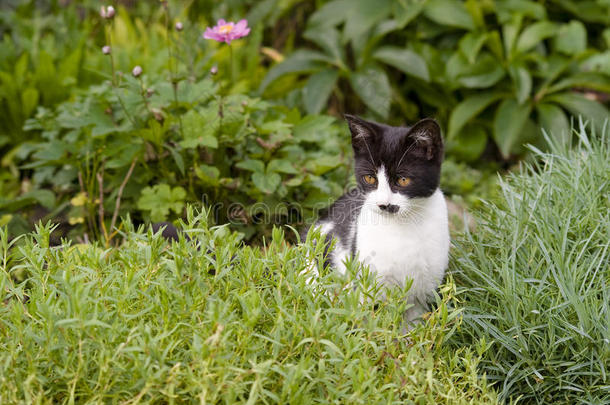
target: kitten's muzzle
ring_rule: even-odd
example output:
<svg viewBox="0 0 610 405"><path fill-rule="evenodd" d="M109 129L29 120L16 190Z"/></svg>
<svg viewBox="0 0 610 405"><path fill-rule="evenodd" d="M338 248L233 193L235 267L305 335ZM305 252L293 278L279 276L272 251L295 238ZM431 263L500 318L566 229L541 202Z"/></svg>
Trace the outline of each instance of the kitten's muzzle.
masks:
<svg viewBox="0 0 610 405"><path fill-rule="evenodd" d="M399 207L398 205L390 204L378 204L378 207L383 211L393 214L399 211Z"/></svg>

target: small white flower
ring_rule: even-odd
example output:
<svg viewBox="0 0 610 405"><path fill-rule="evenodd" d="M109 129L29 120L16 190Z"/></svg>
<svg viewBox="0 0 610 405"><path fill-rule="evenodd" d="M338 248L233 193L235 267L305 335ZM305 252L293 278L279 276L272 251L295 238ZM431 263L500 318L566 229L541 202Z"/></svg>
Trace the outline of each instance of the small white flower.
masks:
<svg viewBox="0 0 610 405"><path fill-rule="evenodd" d="M137 65L133 68L132 73L132 74L134 77L138 77L142 74L143 70L139 65Z"/></svg>
<svg viewBox="0 0 610 405"><path fill-rule="evenodd" d="M102 50L103 54L107 55L111 53L111 47L107 45L102 48Z"/></svg>
<svg viewBox="0 0 610 405"><path fill-rule="evenodd" d="M183 29L184 28L182 23L180 22L176 22L175 27L176 30L178 31L182 31Z"/></svg>

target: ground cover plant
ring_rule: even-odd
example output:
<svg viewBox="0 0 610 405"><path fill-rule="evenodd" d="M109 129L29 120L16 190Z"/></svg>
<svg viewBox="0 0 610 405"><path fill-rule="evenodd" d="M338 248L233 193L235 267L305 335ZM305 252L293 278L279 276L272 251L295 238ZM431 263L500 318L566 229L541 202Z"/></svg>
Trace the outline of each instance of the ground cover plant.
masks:
<svg viewBox="0 0 610 405"><path fill-rule="evenodd" d="M577 135L577 146L572 149L566 144L551 142L552 147L548 153L537 151L535 163L528 165L502 183L502 196L497 204L489 204L479 215L476 231L464 234L457 242L452 262L453 273L464 292L464 324L453 340L457 347L476 343L488 346L481 364L481 369L498 390L501 399L520 399L532 403L608 403L610 399L610 201L610 138L606 120L606 130L602 133L580 126Z"/></svg>
<svg viewBox="0 0 610 405"><path fill-rule="evenodd" d="M459 325L459 312L452 308L455 303L454 284L447 282L436 310L428 317L427 325L406 336L402 330L405 290L391 289L388 301L379 300L380 290L369 273L358 281L355 263L347 279L328 272L313 286L301 272L308 264L308 257L321 257L323 246L313 247L311 240L300 246L287 246L283 233L277 228L265 249L245 247L226 227L209 227L204 216L190 216L184 237L171 245L159 235L126 226L125 241L119 248L104 249L100 244L48 246L52 225L39 226L37 232L22 239L19 248L10 249L5 229L0 233L0 292L0 402L58 403L117 402L149 403L195 401L206 403L271 403L294 404L344 402L355 403L495 403L497 398L477 369L479 354L476 347L455 350L445 344Z"/></svg>

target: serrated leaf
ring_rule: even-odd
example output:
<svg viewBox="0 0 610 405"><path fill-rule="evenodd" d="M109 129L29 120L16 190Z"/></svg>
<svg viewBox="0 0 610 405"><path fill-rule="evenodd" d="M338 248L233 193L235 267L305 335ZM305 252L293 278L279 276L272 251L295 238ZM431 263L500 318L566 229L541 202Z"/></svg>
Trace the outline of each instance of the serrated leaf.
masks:
<svg viewBox="0 0 610 405"><path fill-rule="evenodd" d="M327 69L313 75L309 78L302 90L303 100L306 109L309 114L316 114L323 110L326 105L338 79L338 72L331 69Z"/></svg>
<svg viewBox="0 0 610 405"><path fill-rule="evenodd" d="M182 119L184 138L180 143L180 145L186 148L194 148L198 146L203 146L213 148L218 148L218 141L216 137L217 122L217 117L215 116L210 120L211 117L205 117L195 110L193 109L183 115Z"/></svg>
<svg viewBox="0 0 610 405"><path fill-rule="evenodd" d="M501 103L496 112L494 123L494 139L498 147L504 158L507 158L519 148L523 139L522 130L531 112L531 104L527 103L523 104L519 104L516 99L506 99Z"/></svg>
<svg viewBox="0 0 610 405"><path fill-rule="evenodd" d="M153 221L158 222L166 220L171 210L178 214L181 212L184 206L184 200L186 196L186 191L180 186L172 188L167 184L159 184L152 187L145 187L142 191L137 203L138 209L145 211L150 211L150 216Z"/></svg>
<svg viewBox="0 0 610 405"><path fill-rule="evenodd" d="M383 118L388 118L391 99L391 90L390 83L386 74L383 70L375 67L369 67L354 73L350 77L350 81L352 88L363 102L372 110Z"/></svg>
<svg viewBox="0 0 610 405"><path fill-rule="evenodd" d="M428 82L430 77L426 62L419 54L410 50L392 46L386 46L377 50L373 55L374 58L398 69L407 74L421 79Z"/></svg>
<svg viewBox="0 0 610 405"><path fill-rule="evenodd" d="M267 194L273 193L281 183L281 176L276 173L271 173L267 172L266 174L258 172L252 173L252 180L255 186L261 191Z"/></svg>
<svg viewBox="0 0 610 405"><path fill-rule="evenodd" d="M448 138L453 138L461 131L464 126L491 104L503 97L502 94L494 92L487 92L470 96L457 105L452 112L449 119L448 134Z"/></svg>

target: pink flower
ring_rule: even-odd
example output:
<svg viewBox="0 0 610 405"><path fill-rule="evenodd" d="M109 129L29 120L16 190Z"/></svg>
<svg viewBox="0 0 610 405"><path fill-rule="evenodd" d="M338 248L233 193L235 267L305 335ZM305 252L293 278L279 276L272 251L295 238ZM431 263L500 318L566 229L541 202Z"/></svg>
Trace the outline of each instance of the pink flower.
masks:
<svg viewBox="0 0 610 405"><path fill-rule="evenodd" d="M217 21L217 25L211 28L207 27L202 37L206 39L211 39L229 44L231 41L249 35L250 29L247 25L247 20L243 19L237 23L227 22L223 19Z"/></svg>

